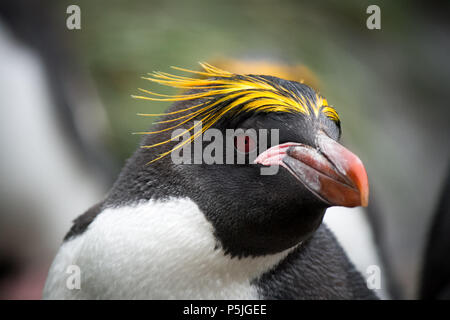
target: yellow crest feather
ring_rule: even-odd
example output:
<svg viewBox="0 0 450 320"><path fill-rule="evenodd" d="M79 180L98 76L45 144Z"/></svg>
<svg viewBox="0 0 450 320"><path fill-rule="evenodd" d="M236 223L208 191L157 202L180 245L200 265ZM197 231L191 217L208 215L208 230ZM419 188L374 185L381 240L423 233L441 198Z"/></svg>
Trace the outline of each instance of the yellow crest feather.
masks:
<svg viewBox="0 0 450 320"><path fill-rule="evenodd" d="M194 133L191 137L170 150L161 154L149 163L156 161L166 156L177 149L194 140L226 115L235 115L242 112L275 112L298 113L309 116L314 115L318 117L321 111L329 118L339 124L339 117L336 111L328 105L326 99L317 94L313 99L291 91L265 77L256 75L237 75L205 63L199 63L204 71L197 71L176 67L171 68L192 74L196 77L189 77L169 74L164 72L154 72L144 79L163 85L186 90L195 89L193 91L175 95L165 95L142 89L138 90L148 95L133 96L134 98L155 101L193 101L199 99L200 103L193 106L172 112L156 114L138 114L142 116L161 116L187 113L174 119L164 120L156 123L162 123L179 122L174 125L161 130L149 132L139 132L136 134L155 134L174 129L198 117L200 121L186 130L191 133L201 123L202 130ZM184 132L176 137L147 146L141 148L153 148L169 142L184 134Z"/></svg>

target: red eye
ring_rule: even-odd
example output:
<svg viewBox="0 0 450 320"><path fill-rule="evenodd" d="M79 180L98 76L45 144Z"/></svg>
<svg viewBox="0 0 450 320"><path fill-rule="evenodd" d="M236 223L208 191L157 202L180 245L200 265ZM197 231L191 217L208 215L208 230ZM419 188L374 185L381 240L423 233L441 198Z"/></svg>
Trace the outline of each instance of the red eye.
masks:
<svg viewBox="0 0 450 320"><path fill-rule="evenodd" d="M244 153L248 153L254 151L256 147L256 143L253 138L247 135L239 135L241 136L236 136L234 139L234 144L237 151Z"/></svg>

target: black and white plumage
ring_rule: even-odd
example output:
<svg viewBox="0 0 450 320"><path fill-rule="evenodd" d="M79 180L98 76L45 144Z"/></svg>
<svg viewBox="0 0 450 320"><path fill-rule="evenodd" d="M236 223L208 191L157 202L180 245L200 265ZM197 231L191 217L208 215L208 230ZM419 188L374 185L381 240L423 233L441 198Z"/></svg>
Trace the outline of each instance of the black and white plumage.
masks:
<svg viewBox="0 0 450 320"><path fill-rule="evenodd" d="M44 298L107 299L111 298L186 299L370 299L377 298L356 270L330 231L321 223L326 209L332 205L356 206L367 203L368 187L364 168L357 157L336 142L340 136L340 122L336 112L323 98L306 85L273 77L231 74L205 64L205 72L195 72L204 78L185 78L159 73L154 81L192 90L171 100L179 100L168 111L152 133L148 133L141 146L128 161L106 199L89 210L75 221L52 265L44 291ZM174 127L191 130L194 120L201 120L204 126L224 132L228 129L279 129L279 143L266 150L258 150L257 164L174 164L168 155L176 149L177 142L171 140L173 122L188 118ZM70 290L66 286L68 265L78 265L81 271L81 289ZM260 168L271 165L281 165L276 175L261 175ZM187 112L194 115L190 118L180 116Z"/></svg>

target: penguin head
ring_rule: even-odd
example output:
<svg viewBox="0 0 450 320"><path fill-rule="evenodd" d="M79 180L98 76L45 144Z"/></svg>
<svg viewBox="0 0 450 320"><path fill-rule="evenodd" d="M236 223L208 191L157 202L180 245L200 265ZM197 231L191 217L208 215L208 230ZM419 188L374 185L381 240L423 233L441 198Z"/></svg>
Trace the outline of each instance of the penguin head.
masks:
<svg viewBox="0 0 450 320"><path fill-rule="evenodd" d="M368 184L366 172L359 158L338 142L341 136L340 119L335 109L320 95L307 85L270 76L232 74L203 63L203 72L193 71L197 78L174 76L164 73L156 73L148 80L188 90L175 96L162 96L142 89L148 95L136 97L144 99L176 101L167 111L151 132L146 132L137 156L139 179L148 179L146 186L153 189L152 196L164 189L168 196L186 196L193 200L211 223L219 246L232 256L255 256L276 253L292 247L308 239L320 225L326 208L334 205L351 207L368 204Z"/></svg>

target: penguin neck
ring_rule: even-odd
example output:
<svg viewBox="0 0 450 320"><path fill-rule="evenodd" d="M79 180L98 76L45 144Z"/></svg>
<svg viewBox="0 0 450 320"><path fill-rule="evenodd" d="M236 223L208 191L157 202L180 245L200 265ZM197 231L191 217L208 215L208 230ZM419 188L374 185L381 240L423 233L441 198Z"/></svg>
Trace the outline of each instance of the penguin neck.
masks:
<svg viewBox="0 0 450 320"><path fill-rule="evenodd" d="M176 198L170 197L163 200L145 200L123 206L106 208L91 225L87 235L95 236L106 232L111 235L108 240L100 238L89 242L95 247L102 247L102 252L107 251L112 258L116 249L132 244L135 248L132 253L134 258L120 260L124 265L119 269L137 273L153 274L152 281L161 281L161 290L168 290L167 294L161 291L160 297L165 297L174 292L191 292L193 287L197 288L197 293L222 292L225 296L210 298L227 298L227 290L237 292L249 290L251 282L270 270L286 257L293 248L269 255L241 258L227 254L215 238L213 225L206 219L204 214L194 202L187 198ZM100 246L98 241L103 241L112 249L105 250L104 246ZM236 288L236 285L245 287ZM172 278L167 278L168 273ZM250 297L255 298L252 293Z"/></svg>
<svg viewBox="0 0 450 320"><path fill-rule="evenodd" d="M199 199L194 195L190 195L214 227L214 234L221 244L224 251L232 256L243 257L256 257L283 252L297 246L311 237L320 225L326 209L314 209L303 207L297 207L289 205L276 205L268 199L264 200L243 202L230 195L226 198L223 194L220 199L211 197L209 201L204 201L205 194Z"/></svg>
<svg viewBox="0 0 450 320"><path fill-rule="evenodd" d="M227 168L223 166L207 166L205 167L192 167L192 172L197 172L197 179L193 179L189 188L185 188L186 195L195 202L213 226L215 235L222 245L225 251L233 256L245 257L250 256L261 256L281 252L295 246L311 237L321 224L326 208L324 204L309 192L302 193L297 181L286 172L281 171L279 176L261 177L258 171L251 168Z"/></svg>
<svg viewBox="0 0 450 320"><path fill-rule="evenodd" d="M106 207L134 203L147 200L163 200L171 198L188 198L196 204L206 219L213 227L211 233L216 239L225 253L233 257L256 257L280 253L290 249L309 238L321 224L326 207L319 205L314 206L299 203L297 199L303 199L302 195L291 193L299 187L288 182L279 185L275 191L272 186L280 181L274 175L255 187L255 182L262 178L258 175L245 179L240 184L235 182L240 178L235 172L230 175L229 170L215 166L189 166L189 174L185 173L186 168L176 168L169 163L162 162L146 166L145 162L148 158L145 153L138 151L129 161L112 190L106 201Z"/></svg>

